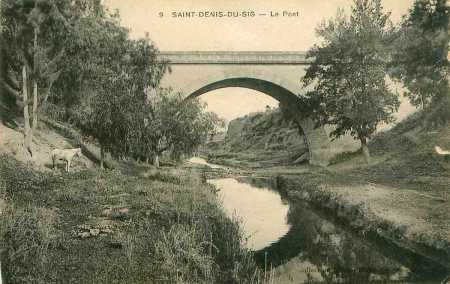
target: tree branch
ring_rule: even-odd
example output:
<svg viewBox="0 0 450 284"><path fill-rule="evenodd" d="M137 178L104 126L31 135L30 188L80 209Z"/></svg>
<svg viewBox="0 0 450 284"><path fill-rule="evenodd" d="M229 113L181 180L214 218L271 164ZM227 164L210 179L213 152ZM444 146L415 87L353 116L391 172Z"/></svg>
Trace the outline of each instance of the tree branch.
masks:
<svg viewBox="0 0 450 284"><path fill-rule="evenodd" d="M54 73L49 76L49 86L46 91L44 99L42 105L44 105L46 103L50 93L51 88L53 84L57 79L60 75L62 70L60 70Z"/></svg>
<svg viewBox="0 0 450 284"><path fill-rule="evenodd" d="M55 73L60 72L60 71L55 72L54 70L56 69L57 65L57 64L63 56L65 52L65 51L63 48L53 59L49 61L41 71L41 76L45 78L46 77L50 76ZM59 77L59 73L58 76L55 78Z"/></svg>
<svg viewBox="0 0 450 284"><path fill-rule="evenodd" d="M18 91L20 90L19 84L19 80L17 80L11 70L8 70L5 77L5 83L7 83L13 88Z"/></svg>
<svg viewBox="0 0 450 284"><path fill-rule="evenodd" d="M16 99L16 103L19 107L23 107L32 103L32 99L28 99L27 102L24 102L23 99L21 92L13 88L3 80L0 81L0 82L4 89L6 91L11 95L15 97Z"/></svg>
<svg viewBox="0 0 450 284"><path fill-rule="evenodd" d="M20 99L22 98L20 91L16 90L15 88L11 86L3 79L1 81L2 85L7 92L11 95L12 95L17 98Z"/></svg>

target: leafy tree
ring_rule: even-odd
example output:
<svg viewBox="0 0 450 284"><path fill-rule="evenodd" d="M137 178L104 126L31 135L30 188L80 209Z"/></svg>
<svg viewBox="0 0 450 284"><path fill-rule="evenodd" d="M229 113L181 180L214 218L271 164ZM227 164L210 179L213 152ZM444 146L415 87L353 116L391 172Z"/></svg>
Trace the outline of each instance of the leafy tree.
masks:
<svg viewBox="0 0 450 284"><path fill-rule="evenodd" d="M166 64L156 62L157 49L146 39L132 41L127 39L126 33L118 29L115 37L114 33L108 32L109 36L113 35L108 42L107 64L97 66L103 70L94 84L98 84L89 105L88 124L84 127L85 131L98 139L101 145L102 161L104 149L118 156L126 156L141 155L144 147L140 144L147 138L142 135L145 113L150 110L146 108L147 102L146 92L158 86L161 79L167 68Z"/></svg>
<svg viewBox="0 0 450 284"><path fill-rule="evenodd" d="M408 90L406 94L413 105L418 106L429 111L431 107L437 108L445 106L442 112L449 113L450 103L448 86L449 66L448 57L449 35L449 14L450 8L446 4L447 0L416 0L408 15L403 20L395 35L395 40L393 46L393 61L391 67L391 73L393 77L402 81Z"/></svg>
<svg viewBox="0 0 450 284"><path fill-rule="evenodd" d="M73 29L70 30L69 40L66 44L66 55L63 59L62 64L64 68L61 73L61 78L55 85L55 93L50 101L63 109L65 115L64 120L75 121L78 126L84 127L87 121L84 112L89 106L90 101L97 91L102 88L103 84L106 79L105 74L120 73L120 69L123 65L124 61L120 61L125 53L125 49L128 41L128 31L119 25L119 14L109 14L104 10L103 6L92 6L87 3L80 3L74 11Z"/></svg>
<svg viewBox="0 0 450 284"><path fill-rule="evenodd" d="M121 104L120 97L117 92L111 93L107 95L107 90L100 89L95 97L93 97L89 106L85 123L83 130L84 134L90 134L97 139L100 145L100 165L102 169L104 164L105 151L113 151L114 145L118 144L119 137L116 136L115 130L118 123L116 120L120 115L122 110L120 108ZM117 88L116 91L120 91L121 89L119 85L120 81L114 81L111 86ZM116 74L112 73L113 77Z"/></svg>
<svg viewBox="0 0 450 284"><path fill-rule="evenodd" d="M15 97L23 109L24 119L24 146L32 155L31 142L38 123L38 110L43 97L47 98L53 84L59 76L58 62L64 53L61 46L63 30L69 28L65 13L69 9L69 1L42 0L16 1L12 0L5 0L1 2L2 39L2 58L9 58L3 62L1 78L2 90ZM30 114L29 105L32 105L31 117L32 121L30 126ZM39 88L43 90L40 93Z"/></svg>
<svg viewBox="0 0 450 284"><path fill-rule="evenodd" d="M340 10L335 19L322 23L317 29L317 33L324 41L319 45L315 45L306 56L314 58L313 62L308 68L303 80L306 86L310 85L314 89L308 95L313 107L312 115L316 117L321 125L327 123L336 126L334 131L330 133L331 137L336 138L348 133L361 142L361 148L367 162L371 162L367 141L375 131L380 123L393 121L393 114L398 109L399 103L397 96L390 91L385 81L387 64L389 57L387 42L391 31L388 14L383 13L380 0L355 0L348 19Z"/></svg>
<svg viewBox="0 0 450 284"><path fill-rule="evenodd" d="M226 121L218 116L216 113L212 112L207 112L206 114L207 118L207 122L212 124L211 127L208 127L211 129L209 133L208 132L209 139L213 139L213 137L219 133L224 129L226 125Z"/></svg>
<svg viewBox="0 0 450 284"><path fill-rule="evenodd" d="M150 98L149 109L149 117L147 121L147 130L144 135L148 137L148 147L153 155L153 162L155 166L159 167L159 158L164 151L170 150L175 157L179 157L183 154L191 154L197 149L200 144L206 142L208 135L221 123L219 118L205 111L205 105L200 103L197 99L190 99L186 100L181 93L174 93L169 89L160 89L159 92L153 94Z"/></svg>

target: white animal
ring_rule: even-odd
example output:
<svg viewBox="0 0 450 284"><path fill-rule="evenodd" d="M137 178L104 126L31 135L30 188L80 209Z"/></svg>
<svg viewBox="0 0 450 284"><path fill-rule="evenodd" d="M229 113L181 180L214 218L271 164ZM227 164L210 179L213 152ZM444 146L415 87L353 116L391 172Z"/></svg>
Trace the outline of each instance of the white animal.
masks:
<svg viewBox="0 0 450 284"><path fill-rule="evenodd" d="M62 160L66 162L66 171L69 172L71 162L74 156L81 156L81 148L77 148L73 149L55 149L51 152L51 156L53 164L53 169L57 168L56 167L56 163L58 160Z"/></svg>
<svg viewBox="0 0 450 284"><path fill-rule="evenodd" d="M439 146L435 146L435 150L437 154L444 156L450 156L450 151L444 150L440 147Z"/></svg>

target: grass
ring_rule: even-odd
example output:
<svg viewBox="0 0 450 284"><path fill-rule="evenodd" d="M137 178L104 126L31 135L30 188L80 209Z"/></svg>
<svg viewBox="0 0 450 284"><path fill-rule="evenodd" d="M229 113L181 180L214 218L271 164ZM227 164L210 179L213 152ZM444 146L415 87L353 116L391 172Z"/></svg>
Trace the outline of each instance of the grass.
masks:
<svg viewBox="0 0 450 284"><path fill-rule="evenodd" d="M94 283L151 283L159 281L166 283L246 283L262 281L251 252L242 247L243 239L238 221L227 219L210 186L196 173L185 169L172 169L164 171L148 170L139 174L124 174L119 171L82 170L68 174L61 172L40 173L8 156L4 155L0 157L0 197L6 200L7 208L1 216L2 272L7 283Z"/></svg>
<svg viewBox="0 0 450 284"><path fill-rule="evenodd" d="M416 112L390 130L378 133L369 143L372 160L371 166L365 163L360 150L353 152L343 152L334 157L329 167L325 169L316 168L309 166L299 166L275 167L257 170L259 174L269 175L276 175L299 174L303 176L310 176L313 180L315 175L323 179L327 177L330 183L344 185L352 181L367 182L408 189L424 192L438 198L450 195L450 160L435 154L434 146L438 145L445 149L450 149L450 123L432 128L424 127L424 115L420 112Z"/></svg>
<svg viewBox="0 0 450 284"><path fill-rule="evenodd" d="M450 182L450 161L440 156L435 153L434 147L438 145L445 149L450 149L450 123L433 128L422 127L423 115L419 112L412 115L392 129L388 131L378 134L371 142L369 146L373 156L377 158L383 157L380 162L368 167L357 168L351 172L369 181L390 185L404 187L420 191L427 191L437 194L448 191Z"/></svg>
<svg viewBox="0 0 450 284"><path fill-rule="evenodd" d="M55 231L52 225L54 221L45 209L33 207L26 207L22 208L10 208L10 211L6 213L9 217L7 221L2 222L2 230L4 234L3 244L6 249L1 260L8 260L5 264L4 275L5 279L10 279L14 282L18 283L45 282L45 279L54 279L52 271L45 268L49 263L49 252L51 244L56 242L56 236Z"/></svg>

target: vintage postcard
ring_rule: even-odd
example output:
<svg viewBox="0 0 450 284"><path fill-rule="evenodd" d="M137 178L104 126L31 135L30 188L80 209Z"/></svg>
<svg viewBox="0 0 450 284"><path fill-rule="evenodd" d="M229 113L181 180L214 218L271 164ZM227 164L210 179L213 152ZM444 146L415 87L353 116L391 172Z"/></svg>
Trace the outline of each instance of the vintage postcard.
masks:
<svg viewBox="0 0 450 284"><path fill-rule="evenodd" d="M450 6L448 0L245 0L0 0L0 283L450 283L450 109L449 72Z"/></svg>

